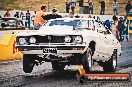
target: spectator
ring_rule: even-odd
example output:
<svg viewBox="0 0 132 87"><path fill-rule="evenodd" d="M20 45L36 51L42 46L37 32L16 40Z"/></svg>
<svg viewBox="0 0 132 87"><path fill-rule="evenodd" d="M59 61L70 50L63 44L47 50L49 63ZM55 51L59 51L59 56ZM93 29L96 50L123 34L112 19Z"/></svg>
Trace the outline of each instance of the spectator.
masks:
<svg viewBox="0 0 132 87"><path fill-rule="evenodd" d="M80 8L79 13L82 14L83 14L83 9L84 11L83 6L83 4L84 0L79 0L79 6Z"/></svg>
<svg viewBox="0 0 132 87"><path fill-rule="evenodd" d="M8 9L4 15L4 17L11 17L10 12L9 14L9 10Z"/></svg>
<svg viewBox="0 0 132 87"><path fill-rule="evenodd" d="M24 19L23 18L24 15L22 11L20 14L20 18Z"/></svg>
<svg viewBox="0 0 132 87"><path fill-rule="evenodd" d="M93 14L93 4L92 0L89 0L88 3L89 11L88 9L89 13L88 11L89 14Z"/></svg>
<svg viewBox="0 0 132 87"><path fill-rule="evenodd" d="M45 20L55 19L58 18L62 18L62 16L57 14L57 9L55 8L52 9L52 14L49 14L41 17Z"/></svg>
<svg viewBox="0 0 132 87"><path fill-rule="evenodd" d="M115 23L118 19L115 15L112 17L112 18Z"/></svg>
<svg viewBox="0 0 132 87"><path fill-rule="evenodd" d="M109 29L110 29L110 21L108 20L107 19L104 23L105 27Z"/></svg>
<svg viewBox="0 0 132 87"><path fill-rule="evenodd" d="M123 39L122 40L122 35L123 31L125 28L124 22L122 17L120 17L118 23L118 36L119 34L118 39L120 43Z"/></svg>
<svg viewBox="0 0 132 87"><path fill-rule="evenodd" d="M105 4L104 0L100 0L99 2L101 5L100 15L104 15L105 13Z"/></svg>
<svg viewBox="0 0 132 87"><path fill-rule="evenodd" d="M26 15L30 15L30 13L28 9Z"/></svg>
<svg viewBox="0 0 132 87"><path fill-rule="evenodd" d="M117 6L118 8L116 1L114 0L113 4L112 5L113 10L114 14L114 15L118 15Z"/></svg>
<svg viewBox="0 0 132 87"><path fill-rule="evenodd" d="M117 39L118 39L118 17L116 17L115 15L112 17L113 21L111 24L111 30L113 34L114 34Z"/></svg>
<svg viewBox="0 0 132 87"><path fill-rule="evenodd" d="M19 12L16 12L14 16L14 17L19 18Z"/></svg>
<svg viewBox="0 0 132 87"><path fill-rule="evenodd" d="M123 37L123 41L125 37L126 37L127 42L128 40L128 25L127 20L128 22L127 17L126 15L124 18L124 25L125 27L123 31L123 36L122 34Z"/></svg>
<svg viewBox="0 0 132 87"><path fill-rule="evenodd" d="M88 18L92 18L92 15L88 15Z"/></svg>
<svg viewBox="0 0 132 87"><path fill-rule="evenodd" d="M132 5L131 4L129 0L125 8L126 14L127 16L132 8Z"/></svg>
<svg viewBox="0 0 132 87"><path fill-rule="evenodd" d="M31 18L33 26L34 24L34 20L36 13L36 11L34 11L34 13L32 17Z"/></svg>
<svg viewBox="0 0 132 87"><path fill-rule="evenodd" d="M111 30L113 35L116 37L116 24L115 19L111 22L110 29Z"/></svg>
<svg viewBox="0 0 132 87"><path fill-rule="evenodd" d="M66 13L69 13L70 5L70 0L67 0L66 3Z"/></svg>
<svg viewBox="0 0 132 87"><path fill-rule="evenodd" d="M45 20L41 17L45 15L44 11L45 13L47 8L46 6L42 6L40 11L36 12L36 14L34 20L34 29L38 30L40 27L41 26L45 23Z"/></svg>
<svg viewBox="0 0 132 87"><path fill-rule="evenodd" d="M76 15L75 18L80 18L80 16L78 15Z"/></svg>
<svg viewBox="0 0 132 87"><path fill-rule="evenodd" d="M26 28L30 29L30 18L31 14L30 14L29 10L27 10L26 17L26 19L25 24Z"/></svg>
<svg viewBox="0 0 132 87"><path fill-rule="evenodd" d="M72 12L70 12L69 15L70 18L74 18L74 13Z"/></svg>
<svg viewBox="0 0 132 87"><path fill-rule="evenodd" d="M23 22L19 17L19 12L16 12L14 16L15 17L17 18L17 22L19 26L21 22L22 26L24 26Z"/></svg>
<svg viewBox="0 0 132 87"><path fill-rule="evenodd" d="M76 4L75 0L71 0L71 9L74 14L74 12Z"/></svg>
<svg viewBox="0 0 132 87"><path fill-rule="evenodd" d="M97 21L101 21L100 17L98 15L97 17Z"/></svg>

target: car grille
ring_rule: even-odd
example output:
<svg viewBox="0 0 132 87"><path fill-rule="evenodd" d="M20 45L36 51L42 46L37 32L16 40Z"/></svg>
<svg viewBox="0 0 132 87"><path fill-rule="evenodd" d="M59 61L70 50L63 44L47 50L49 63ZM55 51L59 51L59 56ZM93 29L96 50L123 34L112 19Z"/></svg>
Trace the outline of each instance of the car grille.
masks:
<svg viewBox="0 0 132 87"><path fill-rule="evenodd" d="M34 36L36 39L36 43L64 43L65 42L64 39L66 37L62 36L56 36L49 35L45 36Z"/></svg>

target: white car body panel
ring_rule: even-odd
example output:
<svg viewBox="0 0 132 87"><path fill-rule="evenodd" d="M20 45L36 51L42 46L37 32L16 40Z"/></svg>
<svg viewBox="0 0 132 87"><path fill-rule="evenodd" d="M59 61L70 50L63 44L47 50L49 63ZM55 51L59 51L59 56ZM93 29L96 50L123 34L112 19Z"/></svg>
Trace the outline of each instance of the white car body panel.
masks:
<svg viewBox="0 0 132 87"><path fill-rule="evenodd" d="M66 54L68 54L64 57L70 56L74 53L78 53L83 54L87 49L89 45L90 41L95 41L96 45L95 44L95 49L94 54L92 58L95 60L100 61L108 61L111 57L113 53L114 49L117 49L118 55L122 54L121 53L121 46L119 42L117 40L113 34L106 34L97 32L98 29L102 30L103 32L104 30L102 26L101 27L97 29L97 27L95 23L94 26L95 24L95 28L94 32L93 30L81 29L83 30L73 30L73 27L69 26L42 26L40 30L33 32L23 32L18 34L17 37L22 36L28 36L37 35L41 36L50 35L58 36L73 35L81 35L83 38L83 46L85 46L85 49L81 50L57 50L57 54L52 53L48 53L54 55L62 56ZM21 51L25 54L35 54L42 55L40 54L44 55L43 50L35 51L37 50L34 50L30 51ZM64 46L60 44L55 45L49 44L47 42L47 45L43 44L42 46L47 46L51 47ZM70 45L71 47L74 45L66 44L67 46ZM85 20L94 20L92 19L86 19L85 17ZM29 45L33 47L37 45ZM18 46L20 45L15 45ZM22 45L25 46L27 45ZM83 19L82 17L81 19ZM74 20L73 18L72 20ZM81 43L80 45L82 45ZM39 44L38 46L40 46ZM65 21L65 18L64 19Z"/></svg>

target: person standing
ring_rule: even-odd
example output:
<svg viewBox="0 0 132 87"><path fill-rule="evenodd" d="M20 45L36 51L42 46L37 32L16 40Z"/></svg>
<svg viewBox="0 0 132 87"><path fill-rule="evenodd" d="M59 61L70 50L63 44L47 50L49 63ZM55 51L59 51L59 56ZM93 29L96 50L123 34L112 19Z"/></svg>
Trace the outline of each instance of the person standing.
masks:
<svg viewBox="0 0 132 87"><path fill-rule="evenodd" d="M113 21L111 22L110 29L115 37L118 38L117 33L118 35L117 31L118 33L118 28L117 30L118 26L117 28L118 19L115 15L112 17Z"/></svg>
<svg viewBox="0 0 132 87"><path fill-rule="evenodd" d="M70 7L70 0L67 0L66 3L66 13L69 13Z"/></svg>
<svg viewBox="0 0 132 87"><path fill-rule="evenodd" d="M23 21L23 16L24 16L23 12L20 13L20 17Z"/></svg>
<svg viewBox="0 0 132 87"><path fill-rule="evenodd" d="M74 13L75 8L76 4L75 0L71 0L71 4L70 4L72 12Z"/></svg>
<svg viewBox="0 0 132 87"><path fill-rule="evenodd" d="M40 11L36 12L36 14L34 20L34 29L38 30L40 27L41 26L45 23L45 20L41 17L45 15L44 11L45 13L47 8L46 6L42 6Z"/></svg>
<svg viewBox="0 0 132 87"><path fill-rule="evenodd" d="M123 31L125 28L124 22L122 17L120 17L118 23L118 36L119 34L118 39L120 43L123 39L122 37Z"/></svg>
<svg viewBox="0 0 132 87"><path fill-rule="evenodd" d="M93 4L92 0L89 0L88 3L89 11L88 9L89 13L88 11L89 14L93 14Z"/></svg>
<svg viewBox="0 0 132 87"><path fill-rule="evenodd" d="M69 18L74 18L74 13L72 12L69 13Z"/></svg>
<svg viewBox="0 0 132 87"><path fill-rule="evenodd" d="M31 14L30 14L29 10L27 10L26 17L26 19L25 24L26 28L30 29L30 21L31 17L30 19Z"/></svg>
<svg viewBox="0 0 132 87"><path fill-rule="evenodd" d="M132 5L131 4L129 0L125 8L126 14L127 16L132 8Z"/></svg>
<svg viewBox="0 0 132 87"><path fill-rule="evenodd" d="M79 0L79 6L80 8L79 13L82 14L83 14L83 9L84 11L83 6L83 4L84 0Z"/></svg>
<svg viewBox="0 0 132 87"><path fill-rule="evenodd" d="M117 6L118 8L116 1L114 0L113 4L112 5L113 10L114 14L114 15L118 15Z"/></svg>
<svg viewBox="0 0 132 87"><path fill-rule="evenodd" d="M16 12L14 16L14 17L19 18L19 12Z"/></svg>
<svg viewBox="0 0 132 87"><path fill-rule="evenodd" d="M33 30L34 28L34 20L36 13L36 12L35 10L31 17L31 28L29 29Z"/></svg>
<svg viewBox="0 0 132 87"><path fill-rule="evenodd" d="M105 13L105 4L104 0L100 0L99 2L101 5L100 15L104 15Z"/></svg>
<svg viewBox="0 0 132 87"><path fill-rule="evenodd" d="M34 11L34 13L31 18L32 22L33 26L34 24L34 20L36 13L36 11Z"/></svg>
<svg viewBox="0 0 132 87"><path fill-rule="evenodd" d="M8 9L4 15L4 17L11 17L10 12L9 14L9 10Z"/></svg>
<svg viewBox="0 0 132 87"><path fill-rule="evenodd" d="M23 12L20 12L20 17L19 17L23 26L24 26L24 17L25 17Z"/></svg>
<svg viewBox="0 0 132 87"><path fill-rule="evenodd" d="M24 26L23 21L20 19L19 12L16 12L14 16L16 19L17 17L17 22L19 26L21 22L22 26Z"/></svg>
<svg viewBox="0 0 132 87"><path fill-rule="evenodd" d="M107 19L104 23L105 27L109 29L110 29L110 21L108 20Z"/></svg>
<svg viewBox="0 0 132 87"><path fill-rule="evenodd" d="M58 18L62 18L62 16L57 14L57 9L55 8L52 9L52 14L48 14L44 16L41 17L45 20L55 19Z"/></svg>
<svg viewBox="0 0 132 87"><path fill-rule="evenodd" d="M122 34L123 38L124 41L125 37L126 37L127 42L128 40L128 33L129 35L128 30L128 25L127 20L128 22L127 17L126 15L124 18L124 25L125 27L123 31L123 36Z"/></svg>
<svg viewBox="0 0 132 87"><path fill-rule="evenodd" d="M116 25L114 21L112 21L110 25L110 30L111 30L113 35L116 37Z"/></svg>

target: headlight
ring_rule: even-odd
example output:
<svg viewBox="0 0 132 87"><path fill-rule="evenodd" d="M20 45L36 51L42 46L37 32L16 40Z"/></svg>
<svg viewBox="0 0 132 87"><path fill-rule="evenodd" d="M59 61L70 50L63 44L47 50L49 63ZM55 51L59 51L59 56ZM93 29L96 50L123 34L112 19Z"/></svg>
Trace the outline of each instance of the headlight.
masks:
<svg viewBox="0 0 132 87"><path fill-rule="evenodd" d="M23 45L26 43L26 39L24 38L20 38L19 41L20 44Z"/></svg>
<svg viewBox="0 0 132 87"><path fill-rule="evenodd" d="M77 43L82 43L83 40L81 36L76 36L74 40L76 44Z"/></svg>
<svg viewBox="0 0 132 87"><path fill-rule="evenodd" d="M65 38L65 42L67 43L71 42L71 37L67 36Z"/></svg>
<svg viewBox="0 0 132 87"><path fill-rule="evenodd" d="M37 40L33 37L32 36L29 40L30 43L35 43L36 41Z"/></svg>

